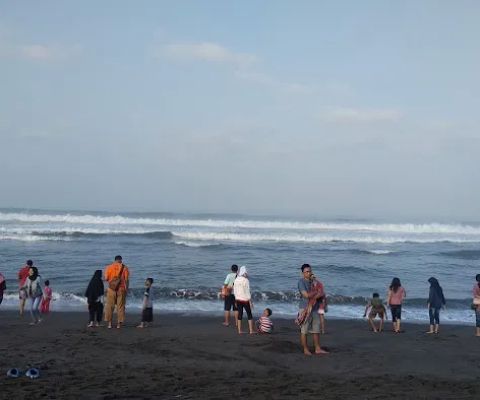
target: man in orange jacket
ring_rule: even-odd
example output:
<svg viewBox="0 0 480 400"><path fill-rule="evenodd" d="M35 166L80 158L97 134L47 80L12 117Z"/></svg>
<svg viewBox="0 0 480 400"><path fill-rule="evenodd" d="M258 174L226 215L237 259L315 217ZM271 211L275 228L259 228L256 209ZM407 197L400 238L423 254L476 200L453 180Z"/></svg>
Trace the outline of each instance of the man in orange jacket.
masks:
<svg viewBox="0 0 480 400"><path fill-rule="evenodd" d="M118 255L115 258L115 262L107 266L104 273L104 277L107 282L106 304L105 309L105 321L108 322L108 328L112 328L112 322L114 309L117 308L117 328L121 328L121 326L124 322L125 316L126 295L129 287L129 270L127 266L123 264L122 257Z"/></svg>

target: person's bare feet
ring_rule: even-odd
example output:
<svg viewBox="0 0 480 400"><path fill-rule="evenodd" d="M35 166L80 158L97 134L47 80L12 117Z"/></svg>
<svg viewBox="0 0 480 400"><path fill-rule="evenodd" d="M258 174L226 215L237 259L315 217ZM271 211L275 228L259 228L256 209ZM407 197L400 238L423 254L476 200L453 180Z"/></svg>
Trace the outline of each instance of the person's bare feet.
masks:
<svg viewBox="0 0 480 400"><path fill-rule="evenodd" d="M433 334L437 332L431 331L427 331L426 334Z"/></svg>
<svg viewBox="0 0 480 400"><path fill-rule="evenodd" d="M231 324L228 323L223 322L222 325L227 327Z"/></svg>
<svg viewBox="0 0 480 400"><path fill-rule="evenodd" d="M316 349L315 352L316 356L317 355L329 354L329 352L320 348L321 349Z"/></svg>
<svg viewBox="0 0 480 400"><path fill-rule="evenodd" d="M312 356L312 354L308 349L304 349L304 355L308 356Z"/></svg>

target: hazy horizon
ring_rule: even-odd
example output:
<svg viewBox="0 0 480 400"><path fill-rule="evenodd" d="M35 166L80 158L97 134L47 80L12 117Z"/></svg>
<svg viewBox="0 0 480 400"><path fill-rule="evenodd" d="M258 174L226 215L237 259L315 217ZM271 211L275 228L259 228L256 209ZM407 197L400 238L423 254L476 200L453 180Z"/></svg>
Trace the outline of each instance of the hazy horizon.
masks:
<svg viewBox="0 0 480 400"><path fill-rule="evenodd" d="M398 220L474 221L480 213L480 187L476 173L480 168L480 104L478 71L480 67L480 3L466 0L453 3L432 1L395 3L376 1L331 3L312 1L285 1L228 3L217 1L175 3L148 0L135 3L120 1L69 3L58 1L4 3L0 9L0 207L82 211L211 213L334 218L368 218Z"/></svg>

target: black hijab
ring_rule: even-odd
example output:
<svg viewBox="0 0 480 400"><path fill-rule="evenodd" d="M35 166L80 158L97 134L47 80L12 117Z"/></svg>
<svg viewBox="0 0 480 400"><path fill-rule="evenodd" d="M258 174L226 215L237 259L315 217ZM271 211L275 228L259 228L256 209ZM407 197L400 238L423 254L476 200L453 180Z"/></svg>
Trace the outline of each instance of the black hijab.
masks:
<svg viewBox="0 0 480 400"><path fill-rule="evenodd" d="M28 276L29 279L33 281L36 280L39 275L38 270L36 267L32 266L28 268L33 270L33 274Z"/></svg>
<svg viewBox="0 0 480 400"><path fill-rule="evenodd" d="M98 298L104 294L104 285L102 279L102 270L96 270L93 276L90 281L85 293L85 297L87 297L87 301L90 303L96 302Z"/></svg>

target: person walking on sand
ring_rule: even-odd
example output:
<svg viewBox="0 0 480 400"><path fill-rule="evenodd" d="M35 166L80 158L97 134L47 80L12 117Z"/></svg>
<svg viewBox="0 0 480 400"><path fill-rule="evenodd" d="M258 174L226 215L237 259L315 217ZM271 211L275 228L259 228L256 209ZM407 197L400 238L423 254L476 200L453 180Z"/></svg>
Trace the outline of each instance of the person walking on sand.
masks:
<svg viewBox="0 0 480 400"><path fill-rule="evenodd" d="M427 280L430 284L429 297L427 304L429 312L430 326L429 331L427 331L428 334L439 333L440 318L439 317L441 308L445 306L446 303L442 288L436 278L432 277Z"/></svg>
<svg viewBox="0 0 480 400"><path fill-rule="evenodd" d="M475 308L476 324L476 336L480 338L480 274L476 274L476 282L473 288L473 307Z"/></svg>
<svg viewBox="0 0 480 400"><path fill-rule="evenodd" d="M231 267L231 273L227 274L224 283L222 290L222 295L224 298L224 319L223 326L229 326L230 322L230 312L233 308L235 326L237 326L238 315L237 308L235 300L235 296L233 292L234 282L237 276L238 266L234 264Z"/></svg>
<svg viewBox="0 0 480 400"><path fill-rule="evenodd" d="M237 323L238 333L242 335L242 326L241 328L244 308L247 314L249 332L251 334L255 334L254 330L253 317L252 313L253 305L251 298L250 288L249 283L247 270L245 266L241 266L237 277L234 282L234 294L238 312L238 319Z"/></svg>
<svg viewBox="0 0 480 400"><path fill-rule="evenodd" d="M122 258L119 254L115 259L114 263L106 267L104 275L108 285L105 312L105 320L108 324L107 327L112 329L112 321L115 308L117 312L117 328L120 329L125 320L125 314L126 296L129 286L129 268L122 262Z"/></svg>
<svg viewBox="0 0 480 400"><path fill-rule="evenodd" d="M311 356L312 354L308 347L307 335L311 334L313 337L315 353L319 355L329 353L320 347L320 320L318 312L321 300L324 295L323 290L323 285L321 286L315 283L311 278L313 274L311 266L308 264L303 264L301 268L302 273L302 277L298 282L298 290L301 297L299 307L300 308L298 316L295 323L300 326L300 330L301 344L305 355Z"/></svg>
<svg viewBox="0 0 480 400"><path fill-rule="evenodd" d="M43 282L41 277L36 267L33 266L29 268L29 275L25 282L23 287L30 302L30 309L32 320L31 325L37 324L41 322L39 307L41 301L46 295Z"/></svg>
<svg viewBox="0 0 480 400"><path fill-rule="evenodd" d="M94 327L98 327L102 319L103 313L103 304L102 300L105 292L104 288L104 284L102 280L102 270L95 270L94 274L89 283L85 292L85 296L87 300L89 315L89 323L87 327L91 328Z"/></svg>
<svg viewBox="0 0 480 400"><path fill-rule="evenodd" d="M393 331L396 333L400 333L401 316L402 308L402 303L406 296L406 291L402 286L399 278L395 277L392 281L388 291L387 299L387 303L391 310L393 326Z"/></svg>
<svg viewBox="0 0 480 400"><path fill-rule="evenodd" d="M24 289L25 282L27 278L29 275L29 270L33 265L33 261L31 260L27 260L25 265L20 269L18 273L19 287L19 301L20 315L23 316L27 295Z"/></svg>

